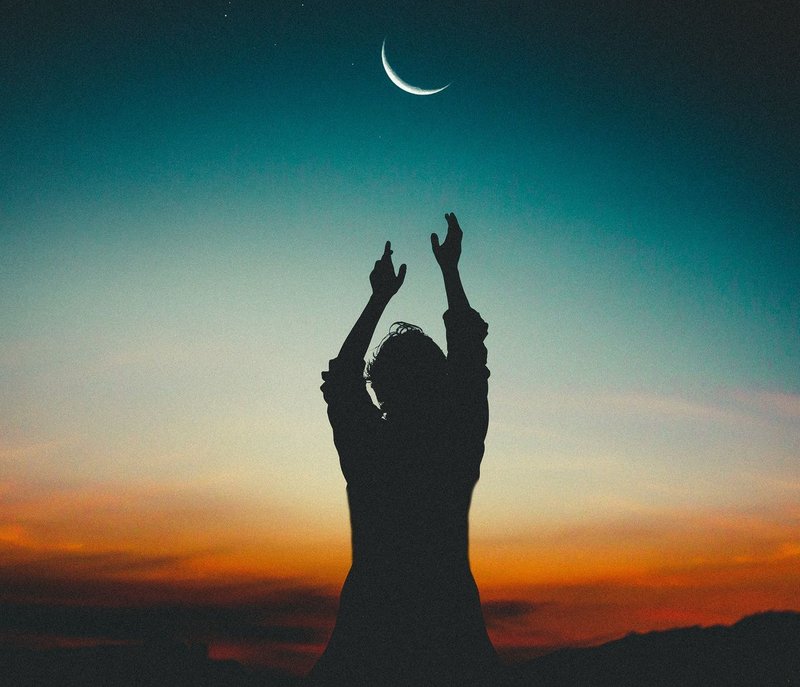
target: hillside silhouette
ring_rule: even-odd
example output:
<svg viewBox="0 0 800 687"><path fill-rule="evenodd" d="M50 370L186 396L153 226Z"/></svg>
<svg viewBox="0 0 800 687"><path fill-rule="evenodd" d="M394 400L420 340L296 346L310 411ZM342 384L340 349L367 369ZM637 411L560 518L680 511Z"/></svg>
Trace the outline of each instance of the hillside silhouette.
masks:
<svg viewBox="0 0 800 687"><path fill-rule="evenodd" d="M692 627L642 634L633 633L621 639L597 647L560 650L511 669L507 687L775 687L800 687L800 612L768 612L746 617L732 626Z"/></svg>
<svg viewBox="0 0 800 687"><path fill-rule="evenodd" d="M765 612L746 617L732 626L692 627L642 634L633 634L597 647L560 650L525 663L509 666L506 677L497 687L800 687L800 612ZM110 646L42 651L9 646L0 647L0 684L16 687L206 687L301 687L303 680L273 672L248 668L233 661L215 661L208 658L204 646L178 643L151 643L138 646Z"/></svg>

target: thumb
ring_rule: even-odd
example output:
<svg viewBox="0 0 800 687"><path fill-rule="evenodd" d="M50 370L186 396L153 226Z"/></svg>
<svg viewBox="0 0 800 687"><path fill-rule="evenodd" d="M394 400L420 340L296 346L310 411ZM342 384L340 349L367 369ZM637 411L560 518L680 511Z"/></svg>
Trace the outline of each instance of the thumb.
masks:
<svg viewBox="0 0 800 687"><path fill-rule="evenodd" d="M407 265L404 263L400 265L396 279L396 285L398 290L403 283L406 275Z"/></svg>
<svg viewBox="0 0 800 687"><path fill-rule="evenodd" d="M431 236L431 243L434 253L436 253L440 247L439 240L437 233L432 233Z"/></svg>

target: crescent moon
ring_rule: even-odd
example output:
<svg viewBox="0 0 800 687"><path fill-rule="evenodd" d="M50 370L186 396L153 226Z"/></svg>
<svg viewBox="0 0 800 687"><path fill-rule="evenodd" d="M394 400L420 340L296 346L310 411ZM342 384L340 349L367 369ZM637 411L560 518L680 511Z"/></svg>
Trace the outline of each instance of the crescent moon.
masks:
<svg viewBox="0 0 800 687"><path fill-rule="evenodd" d="M384 39L381 52L382 63L388 77L397 87L410 94L424 96L432 95L440 92L449 87L450 83L442 87L434 89L425 89L414 86L401 79L390 65L386 57L385 46L385 39Z"/></svg>

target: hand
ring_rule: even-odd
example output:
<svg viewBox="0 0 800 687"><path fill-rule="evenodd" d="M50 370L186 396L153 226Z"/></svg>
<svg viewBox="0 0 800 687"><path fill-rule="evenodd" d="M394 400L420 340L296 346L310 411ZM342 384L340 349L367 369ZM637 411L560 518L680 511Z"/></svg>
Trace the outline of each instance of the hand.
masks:
<svg viewBox="0 0 800 687"><path fill-rule="evenodd" d="M456 217L454 213L446 213L445 218L447 222L447 234L444 243L440 245L438 236L435 232L431 234L431 239L432 249L436 260L442 270L457 268L461 252L461 245L463 233L459 225Z"/></svg>
<svg viewBox="0 0 800 687"><path fill-rule="evenodd" d="M383 301L388 302L400 288L404 281L406 273L406 264L401 264L397 274L395 272L391 257L392 253L390 241L386 241L385 247L383 255L375 264L370 276L370 282L372 287L373 295Z"/></svg>

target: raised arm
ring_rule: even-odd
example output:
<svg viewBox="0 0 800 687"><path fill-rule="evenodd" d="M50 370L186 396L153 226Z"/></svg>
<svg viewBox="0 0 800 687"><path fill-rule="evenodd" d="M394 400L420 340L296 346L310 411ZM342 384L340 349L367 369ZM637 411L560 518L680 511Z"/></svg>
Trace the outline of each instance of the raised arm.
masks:
<svg viewBox="0 0 800 687"><path fill-rule="evenodd" d="M369 345L378 323L388 303L402 285L406 274L406 265L402 263L396 275L391 257L392 253L390 241L386 241L383 256L375 264L370 276L370 281L372 288L372 293L364 309L346 338L340 350L338 357L345 361L363 361Z"/></svg>
<svg viewBox="0 0 800 687"><path fill-rule="evenodd" d="M470 306L463 287L458 267L461 250L461 245L463 233L454 213L446 213L445 218L447 222L447 233L444 243L440 244L437 233L431 233L431 243L435 258L442 272L449 310L454 312L468 310Z"/></svg>
<svg viewBox="0 0 800 687"><path fill-rule="evenodd" d="M478 313L471 308L463 287L458 268L461 251L462 231L454 214L445 214L448 226L446 240L440 245L438 237L435 233L430 236L434 255L442 271L449 309L444 316L447 340L448 375L454 423L457 429L453 434L453 442L460 447L454 452L461 456L463 465L470 467L477 472L483 453L483 443L488 425L488 404L487 400L489 371L486 365L487 351L483 342L487 332L487 326Z"/></svg>
<svg viewBox="0 0 800 687"><path fill-rule="evenodd" d="M381 412L373 403L367 391L363 371L366 352L379 320L387 304L403 283L407 267L403 264L396 275L391 260L391 246L387 240L382 257L375 264L370 276L372 293L364 309L342 345L338 357L330 361L329 370L322 373L323 383L321 387L327 406L328 417L333 430L335 444L339 453L341 468L348 482L368 466L369 447L374 439L376 429L381 417Z"/></svg>

